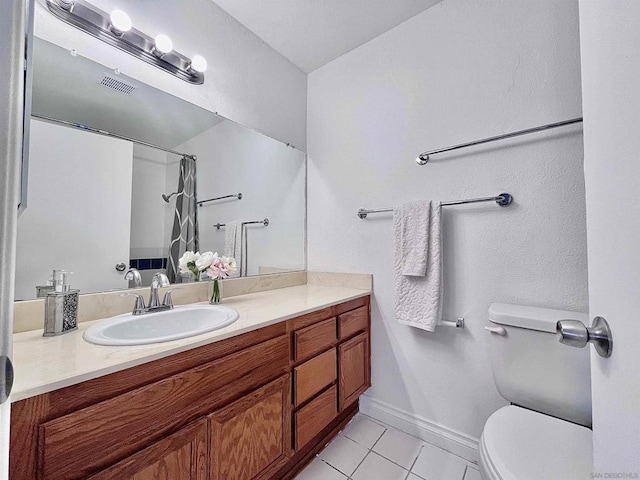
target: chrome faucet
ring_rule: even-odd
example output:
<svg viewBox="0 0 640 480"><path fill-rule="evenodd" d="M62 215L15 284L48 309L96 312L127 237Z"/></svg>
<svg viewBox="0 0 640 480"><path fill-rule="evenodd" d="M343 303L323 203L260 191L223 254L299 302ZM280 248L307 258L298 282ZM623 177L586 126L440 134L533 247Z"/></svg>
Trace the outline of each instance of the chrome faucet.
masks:
<svg viewBox="0 0 640 480"><path fill-rule="evenodd" d="M165 306L160 304L158 293L158 288L162 287L166 287L171 286L167 276L161 272L157 272L153 277L151 285L150 296L147 309L156 309Z"/></svg>
<svg viewBox="0 0 640 480"><path fill-rule="evenodd" d="M158 272L153 277L150 293L149 303L147 307L142 295L135 293L124 293L120 294L121 297L130 296L136 297L135 305L132 314L137 315L173 309L174 307L171 292L174 290L169 290L165 293L162 304L160 304L158 294L158 288L171 286L170 285L168 278L164 273Z"/></svg>
<svg viewBox="0 0 640 480"><path fill-rule="evenodd" d="M140 273L138 269L134 268L131 268L125 273L124 278L126 280L133 281L134 283L134 288L140 288L142 285L142 281Z"/></svg>

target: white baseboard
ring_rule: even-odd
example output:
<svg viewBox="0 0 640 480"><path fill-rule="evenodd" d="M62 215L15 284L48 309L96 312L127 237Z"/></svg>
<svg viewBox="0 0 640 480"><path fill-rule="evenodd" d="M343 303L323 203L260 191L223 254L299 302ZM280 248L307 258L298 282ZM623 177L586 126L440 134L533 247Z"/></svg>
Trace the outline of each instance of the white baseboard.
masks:
<svg viewBox="0 0 640 480"><path fill-rule="evenodd" d="M367 395L361 395L360 400L360 412L371 417L441 448L466 460L471 463L477 464L479 460L478 446L479 440L462 432L455 430L436 422L410 413L381 401L374 399Z"/></svg>

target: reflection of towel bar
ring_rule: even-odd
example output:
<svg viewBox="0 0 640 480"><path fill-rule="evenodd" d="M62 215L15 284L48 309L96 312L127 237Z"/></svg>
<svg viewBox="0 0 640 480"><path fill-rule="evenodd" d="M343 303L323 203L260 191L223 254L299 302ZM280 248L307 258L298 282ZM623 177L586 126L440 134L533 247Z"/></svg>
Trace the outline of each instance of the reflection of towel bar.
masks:
<svg viewBox="0 0 640 480"><path fill-rule="evenodd" d="M242 222L242 225L255 224L263 224L265 227L269 225L270 222L268 218L266 218L262 220L254 221ZM227 225L224 223L218 223L213 225L215 228L219 229L223 227Z"/></svg>
<svg viewBox="0 0 640 480"><path fill-rule="evenodd" d="M241 200L243 196L241 192L237 194L233 194L217 197L204 200L200 201L197 202L197 205L201 206L205 203L218 200L229 198L236 198L239 200Z"/></svg>
<svg viewBox="0 0 640 480"><path fill-rule="evenodd" d="M465 322L464 318L460 317L455 320L457 321L448 321L444 320L440 323L444 326L450 326L461 329L465 328Z"/></svg>

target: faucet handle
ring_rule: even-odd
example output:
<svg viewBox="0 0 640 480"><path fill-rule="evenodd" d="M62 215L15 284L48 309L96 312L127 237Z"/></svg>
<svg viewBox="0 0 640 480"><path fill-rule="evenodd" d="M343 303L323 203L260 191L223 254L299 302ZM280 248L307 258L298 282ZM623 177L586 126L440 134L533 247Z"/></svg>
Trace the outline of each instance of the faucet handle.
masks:
<svg viewBox="0 0 640 480"><path fill-rule="evenodd" d="M134 293L122 293L118 296L123 297L131 296L136 297L133 313L132 311L133 316L134 315L139 315L143 313L145 309L146 308L144 299L142 295Z"/></svg>
<svg viewBox="0 0 640 480"><path fill-rule="evenodd" d="M163 299L162 306L165 307L169 307L170 309L174 308L174 306L172 298L172 292L176 290L181 290L181 288L173 288L175 289L170 289L165 292Z"/></svg>

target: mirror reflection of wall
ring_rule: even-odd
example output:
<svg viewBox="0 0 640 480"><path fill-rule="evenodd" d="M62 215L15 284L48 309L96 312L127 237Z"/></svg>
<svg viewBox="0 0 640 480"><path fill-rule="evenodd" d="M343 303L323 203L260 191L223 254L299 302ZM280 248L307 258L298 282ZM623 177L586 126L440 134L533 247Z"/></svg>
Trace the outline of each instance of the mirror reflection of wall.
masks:
<svg viewBox="0 0 640 480"><path fill-rule="evenodd" d="M135 88L126 93L105 87L101 82L107 76L116 76L105 67L69 52L37 38L34 44L34 91L29 180L29 201L27 209L19 219L16 300L36 298L36 285L45 285L53 268L62 268L72 272L70 283L84 293L133 287L115 265L138 268L144 286L149 285L154 272L165 271L174 223L178 187L181 156L165 151L169 150L197 156L197 200L242 193L241 201L234 197L205 203L197 208L200 244L199 251L225 252L225 227L215 228L215 224L256 221L269 217L269 227L259 223L246 225L246 275L252 275L305 269L306 164L304 153L212 113L120 74L116 79ZM43 117L84 125L162 147L158 149L133 141L101 135L56 122L38 120Z"/></svg>
<svg viewBox="0 0 640 480"><path fill-rule="evenodd" d="M225 226L218 229L213 225L235 221L257 221L266 218L270 220L268 227L258 223L245 226L247 239L247 276L278 271L299 270L304 261L304 231L305 201L305 165L300 152L229 121L224 121L177 147L179 150L198 152L197 168L198 200L242 192L242 200L234 198L205 203L198 209L200 241L200 249L224 252ZM171 175L177 179L177 164Z"/></svg>
<svg viewBox="0 0 640 480"><path fill-rule="evenodd" d="M70 278L71 286L80 286L87 291L96 291L127 287L127 283L114 268L117 263L128 262L130 229L133 149L130 143L32 119L31 124L28 207L19 218L18 227L16 269L16 299L34 299L36 285L45 285L53 268L63 268L73 273Z"/></svg>

